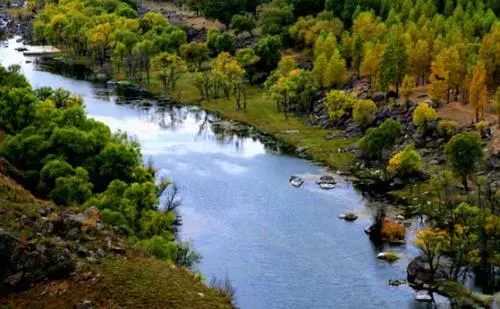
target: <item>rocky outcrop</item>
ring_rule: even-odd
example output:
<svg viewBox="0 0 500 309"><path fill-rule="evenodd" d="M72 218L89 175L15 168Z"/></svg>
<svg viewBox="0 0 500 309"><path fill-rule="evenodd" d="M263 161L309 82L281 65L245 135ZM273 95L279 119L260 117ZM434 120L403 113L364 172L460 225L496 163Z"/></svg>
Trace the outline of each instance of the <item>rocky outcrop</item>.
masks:
<svg viewBox="0 0 500 309"><path fill-rule="evenodd" d="M408 282L414 286L419 287L432 282L433 280L440 279L448 278L450 271L450 267L446 261L440 261L440 262L435 271L434 278L432 275L429 264L426 259L422 256L418 256L412 260L409 264L407 268L407 278Z"/></svg>
<svg viewBox="0 0 500 309"><path fill-rule="evenodd" d="M300 187L304 184L304 180L301 177L297 176L291 176L289 180L290 184L295 187Z"/></svg>
<svg viewBox="0 0 500 309"><path fill-rule="evenodd" d="M68 249L55 242L44 242L35 240L25 243L13 235L0 229L0 276L2 280L0 283L0 290L9 291L16 291L26 289L36 283L46 279L67 277L75 269L75 259Z"/></svg>

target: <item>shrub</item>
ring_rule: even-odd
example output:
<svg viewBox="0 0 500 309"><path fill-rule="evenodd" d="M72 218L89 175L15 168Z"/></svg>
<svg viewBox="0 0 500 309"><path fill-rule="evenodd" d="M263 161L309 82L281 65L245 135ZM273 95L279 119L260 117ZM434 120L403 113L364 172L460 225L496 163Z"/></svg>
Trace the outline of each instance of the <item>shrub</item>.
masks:
<svg viewBox="0 0 500 309"><path fill-rule="evenodd" d="M415 150L413 146L406 146L405 149L395 154L389 161L387 169L391 174L398 174L404 177L410 176L419 172L421 168L422 160L420 154Z"/></svg>
<svg viewBox="0 0 500 309"><path fill-rule="evenodd" d="M328 111L328 114L331 119L340 119L345 115L347 111L351 109L355 106L357 102L357 96L353 93L348 93L344 91L338 90L333 90L327 93L325 104Z"/></svg>
<svg viewBox="0 0 500 309"><path fill-rule="evenodd" d="M127 220L124 216L124 215L117 211L115 211L108 209L102 209L101 214L102 220L108 224L115 226L126 226L129 224Z"/></svg>
<svg viewBox="0 0 500 309"><path fill-rule="evenodd" d="M173 242L166 239L161 236L154 236L150 239L142 240L137 243L137 244L149 253L157 257L168 260L172 261L176 260L178 249L177 245Z"/></svg>
<svg viewBox="0 0 500 309"><path fill-rule="evenodd" d="M482 131L490 126L490 123L488 121L484 120L480 121L475 124L476 131L477 129L479 132L483 132Z"/></svg>
<svg viewBox="0 0 500 309"><path fill-rule="evenodd" d="M400 241L405 239L405 236L406 230L403 225L400 224L390 220L385 219L382 224L381 235L381 236L383 240L392 241Z"/></svg>
<svg viewBox="0 0 500 309"><path fill-rule="evenodd" d="M437 112L428 104L424 102L421 102L414 111L413 114L413 120L414 124L418 127L424 132L426 132L428 128L429 123L437 119Z"/></svg>
<svg viewBox="0 0 500 309"><path fill-rule="evenodd" d="M382 157L384 150L390 150L394 145L397 139L401 133L401 128L400 123L393 119L387 119L377 128L370 128L365 135L359 142L359 146L363 151L365 156L378 159Z"/></svg>
<svg viewBox="0 0 500 309"><path fill-rule="evenodd" d="M458 124L456 121L450 120L440 120L438 124L438 129L440 133L450 136L452 136L456 133Z"/></svg>
<svg viewBox="0 0 500 309"><path fill-rule="evenodd" d="M375 114L377 110L376 104L371 100L358 100L353 110L353 119L356 124L362 127L369 126L373 120Z"/></svg>

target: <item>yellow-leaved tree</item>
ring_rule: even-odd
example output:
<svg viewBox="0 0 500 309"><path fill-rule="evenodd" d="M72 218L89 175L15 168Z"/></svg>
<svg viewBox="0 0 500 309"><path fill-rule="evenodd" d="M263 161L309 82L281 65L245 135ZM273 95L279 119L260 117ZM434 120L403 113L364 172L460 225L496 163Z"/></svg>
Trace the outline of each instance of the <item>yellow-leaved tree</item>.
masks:
<svg viewBox="0 0 500 309"><path fill-rule="evenodd" d="M431 99L438 102L446 95L448 91L448 87L449 73L445 69L443 62L438 59L438 60L432 62L431 69L431 73L429 77L430 84L428 88Z"/></svg>
<svg viewBox="0 0 500 309"><path fill-rule="evenodd" d="M483 117L485 107L487 99L486 74L485 69L483 64L477 64L473 72L472 79L469 86L469 103L474 107L476 116L477 123L480 119L480 112L482 117Z"/></svg>

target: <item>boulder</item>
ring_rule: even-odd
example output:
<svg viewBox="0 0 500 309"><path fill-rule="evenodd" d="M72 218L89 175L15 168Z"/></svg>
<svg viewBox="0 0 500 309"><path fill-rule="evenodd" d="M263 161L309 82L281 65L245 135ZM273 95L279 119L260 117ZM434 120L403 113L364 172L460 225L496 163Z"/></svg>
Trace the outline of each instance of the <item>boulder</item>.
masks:
<svg viewBox="0 0 500 309"><path fill-rule="evenodd" d="M421 290L419 292L418 290L415 296L415 300L423 302L430 302L432 301L432 297L428 290Z"/></svg>
<svg viewBox="0 0 500 309"><path fill-rule="evenodd" d="M333 176L329 175L324 175L320 177L320 178L316 183L318 184L320 188L326 190L333 189L336 184L335 178Z"/></svg>
<svg viewBox="0 0 500 309"><path fill-rule="evenodd" d="M407 270L407 279L410 284L418 286L421 286L432 281L432 275L430 269L429 264L423 256L418 256L411 261L408 265ZM445 261L441 261L436 270L434 275L434 279L444 279L449 277L450 269L449 264Z"/></svg>
<svg viewBox="0 0 500 309"><path fill-rule="evenodd" d="M393 262L401 258L401 257L400 253L388 251L390 252L382 252L377 255L377 258L388 262Z"/></svg>
<svg viewBox="0 0 500 309"><path fill-rule="evenodd" d="M344 220L349 221L354 221L358 219L358 215L354 214L356 213L349 212L344 215Z"/></svg>
<svg viewBox="0 0 500 309"><path fill-rule="evenodd" d="M407 284L407 281L406 280L396 279L390 279L389 281L389 285L393 286L397 286Z"/></svg>
<svg viewBox="0 0 500 309"><path fill-rule="evenodd" d="M0 290L18 291L30 288L33 285L46 279L67 277L75 268L75 260L72 256L67 248L55 243L49 243L39 244L35 242L30 242L26 244L14 236L0 229Z"/></svg>
<svg viewBox="0 0 500 309"><path fill-rule="evenodd" d="M300 187L304 184L304 180L301 177L297 176L291 176L289 180L290 184L295 187Z"/></svg>

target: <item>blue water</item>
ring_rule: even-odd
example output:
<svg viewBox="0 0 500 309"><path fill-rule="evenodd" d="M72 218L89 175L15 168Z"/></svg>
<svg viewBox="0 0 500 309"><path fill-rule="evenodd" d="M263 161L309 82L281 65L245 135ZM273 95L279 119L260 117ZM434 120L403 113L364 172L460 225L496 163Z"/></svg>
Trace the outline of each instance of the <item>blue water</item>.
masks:
<svg viewBox="0 0 500 309"><path fill-rule="evenodd" d="M88 115L104 122L114 130L125 130L140 141L145 160L152 160L161 177L171 178L180 186L183 203L180 211L183 219L181 237L192 242L204 258L199 268L207 278L228 276L235 287L237 304L244 309L290 308L305 309L344 308L430 308L413 300L414 292L406 286L392 287L388 285L388 279L405 279L408 259L418 253L412 247L393 248L404 253L404 258L391 265L376 259L377 250L362 231L371 222L365 199L349 183L342 181L335 189L328 191L320 190L313 181L324 172L323 168L308 161L267 150L260 141L232 136L221 137L214 133L208 120L216 121L215 117L195 107L160 109L146 109L115 103L127 99L119 97L105 86L41 71L33 63L25 63L25 57L12 49L17 45L12 39L8 48L0 48L0 58L3 65L20 64L23 72L33 87L48 86L64 88L83 96ZM350 223L337 219L336 215L348 211L361 212L361 217L356 222ZM307 181L303 188L293 188L287 181L291 175L303 175Z"/></svg>

